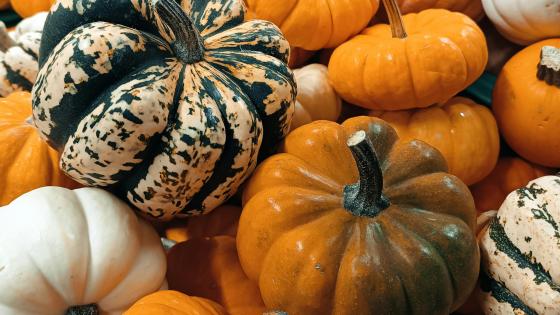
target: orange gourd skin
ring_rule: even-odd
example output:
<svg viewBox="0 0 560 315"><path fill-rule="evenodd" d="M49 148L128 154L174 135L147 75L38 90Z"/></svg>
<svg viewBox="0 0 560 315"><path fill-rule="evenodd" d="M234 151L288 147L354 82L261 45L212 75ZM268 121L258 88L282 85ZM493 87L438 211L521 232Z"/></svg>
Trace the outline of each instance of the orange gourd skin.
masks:
<svg viewBox="0 0 560 315"><path fill-rule="evenodd" d="M280 27L284 35L292 46L298 47L308 50L319 50L323 48L336 47L366 27L379 8L379 0L308 0L304 1L294 0L246 0L249 10L254 12L255 16L261 19L270 21Z"/></svg>
<svg viewBox="0 0 560 315"><path fill-rule="evenodd" d="M230 236L216 236L218 237L192 239L174 246L168 254L168 266L167 277L170 289L177 290L186 294L199 296L216 301L222 305L230 315L262 315L265 309L257 284L249 280L241 268L236 248L235 238Z"/></svg>
<svg viewBox="0 0 560 315"><path fill-rule="evenodd" d="M464 302L475 285L478 275L479 255L474 232L476 220L474 203L467 187L457 178L446 173L446 162L439 152L420 141L400 142L394 130L380 119L369 117L355 117L341 125L326 121L317 121L292 131L285 140L281 153L267 159L257 169L248 183L243 196L244 209L239 224L237 244L241 265L251 280L258 281L263 300L268 309L280 310L292 314L320 315L393 314L449 314ZM346 142L350 135L363 129L375 148L383 175L383 193L391 205L375 215L358 215L345 208L347 200L343 192L358 180L358 170Z"/></svg>
<svg viewBox="0 0 560 315"><path fill-rule="evenodd" d="M176 291L166 290L168 291L158 291L143 298L136 302L133 306L123 313L123 315L227 315L226 311L217 303L204 298L188 296Z"/></svg>
<svg viewBox="0 0 560 315"><path fill-rule="evenodd" d="M405 38L393 38L390 26L386 24L378 24L366 29L362 33L335 49L329 63L329 76L337 92L346 101L369 109L382 110L400 110L414 108L423 108L438 103L445 103L459 92L474 82L483 72L488 60L488 54L485 36L476 23L463 14L440 9L429 9L416 14L408 14L403 17L405 30L409 35Z"/></svg>
<svg viewBox="0 0 560 315"><path fill-rule="evenodd" d="M219 207L208 214L203 216L192 217L188 219L188 222L183 223L183 220L175 226L167 228L165 232L167 238L176 242L183 242L195 238L210 237L224 235L235 236L237 232L238 223L242 208L230 205L225 205Z"/></svg>
<svg viewBox="0 0 560 315"><path fill-rule="evenodd" d="M527 162L522 159L514 157L504 157L499 159L498 163L492 172L482 181L471 187L471 191L473 195L477 209L481 213L491 210L498 210L508 194L515 190L523 187L527 185L529 181L533 180L546 175L552 174L552 170L547 168L532 164Z"/></svg>
<svg viewBox="0 0 560 315"><path fill-rule="evenodd" d="M552 46L560 48L560 39L549 39L534 44L524 49L518 53L507 62L499 76L493 94L493 110L501 132L506 141L515 152L528 161L548 167L560 167L560 116L560 88L546 83L537 78L537 66L540 61L541 47L546 46Z"/></svg>
<svg viewBox="0 0 560 315"><path fill-rule="evenodd" d="M484 15L482 4L480 0L454 0L450 1L434 0L398 0L399 8L400 6L402 14L415 13L428 9L435 8L447 9L445 10L460 12L475 20L481 19Z"/></svg>
<svg viewBox="0 0 560 315"><path fill-rule="evenodd" d="M0 206L6 205L21 195L34 189L46 186L59 186L72 189L80 186L68 178L67 178L59 168L59 154L53 149L41 138L31 119L32 114L31 105L31 94L27 92L15 92L4 98L0 98L0 150L2 154L0 158Z"/></svg>
<svg viewBox="0 0 560 315"><path fill-rule="evenodd" d="M473 184L485 178L492 170L497 162L500 148L498 128L491 111L487 108L463 97L455 97L442 106L435 106L423 109L388 112L372 112L371 114L388 122L394 127L402 140L408 141L416 139L426 142L440 151L446 159L449 166L450 173L458 177L467 185Z"/></svg>
<svg viewBox="0 0 560 315"><path fill-rule="evenodd" d="M11 5L15 12L19 15L24 18L32 16L37 13L44 11L49 11L51 7L58 0L11 0Z"/></svg>

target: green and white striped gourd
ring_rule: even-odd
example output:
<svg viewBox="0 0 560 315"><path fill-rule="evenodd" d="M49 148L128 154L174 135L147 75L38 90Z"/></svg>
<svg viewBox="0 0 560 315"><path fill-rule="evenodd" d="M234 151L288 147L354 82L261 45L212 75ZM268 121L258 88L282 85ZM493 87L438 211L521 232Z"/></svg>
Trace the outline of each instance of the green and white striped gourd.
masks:
<svg viewBox="0 0 560 315"><path fill-rule="evenodd" d="M485 314L526 314L555 315L560 314L560 176L545 176L532 181L525 187L512 192L503 203L496 216L479 235L482 261L480 293L480 301Z"/></svg>
<svg viewBox="0 0 560 315"><path fill-rule="evenodd" d="M287 133L294 110L296 87L292 73L286 64L289 56L289 45L277 27L268 21L255 20L244 22L245 7L242 0L183 0L180 4L173 0L67 0L55 4L46 22L40 50L40 71L33 93L34 122L43 136L62 152L61 167L72 178L85 185L107 187L149 216L163 220L209 212L232 196L256 166L258 157L267 156Z"/></svg>

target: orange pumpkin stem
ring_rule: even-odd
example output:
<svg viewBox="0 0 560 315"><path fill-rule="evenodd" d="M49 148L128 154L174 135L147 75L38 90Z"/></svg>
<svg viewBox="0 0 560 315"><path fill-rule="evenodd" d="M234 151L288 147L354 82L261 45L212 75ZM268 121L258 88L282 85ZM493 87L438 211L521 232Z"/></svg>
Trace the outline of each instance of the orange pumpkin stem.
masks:
<svg viewBox="0 0 560 315"><path fill-rule="evenodd" d="M382 194L383 186L383 176L375 149L365 131L361 130L353 134L348 140L347 144L351 151L356 162L358 169L360 178L358 183L346 186L344 189L344 207L354 215L359 216L375 217L383 210L389 207L390 203L388 199Z"/></svg>
<svg viewBox="0 0 560 315"><path fill-rule="evenodd" d="M392 33L393 38L399 38L403 39L407 37L406 31L400 10L396 0L383 0L383 2L389 21L391 27Z"/></svg>
<svg viewBox="0 0 560 315"><path fill-rule="evenodd" d="M71 307L66 311L64 315L99 315L100 313L98 308L96 304L90 304L88 305L84 305Z"/></svg>
<svg viewBox="0 0 560 315"><path fill-rule="evenodd" d="M541 56L540 61L538 66L537 75L538 79L546 82L547 84L556 86L560 88L560 49L556 47L550 46L543 46L541 52Z"/></svg>

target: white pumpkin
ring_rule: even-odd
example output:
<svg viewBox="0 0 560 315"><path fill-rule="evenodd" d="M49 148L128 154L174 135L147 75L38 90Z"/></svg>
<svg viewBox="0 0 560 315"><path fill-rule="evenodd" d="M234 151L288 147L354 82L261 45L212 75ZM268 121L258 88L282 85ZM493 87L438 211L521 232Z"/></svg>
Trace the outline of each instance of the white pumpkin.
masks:
<svg viewBox="0 0 560 315"><path fill-rule="evenodd" d="M556 315L560 314L560 176L545 176L532 181L525 187L510 193L500 208L497 214L479 236L482 261L480 293L479 297L485 314L527 314Z"/></svg>
<svg viewBox="0 0 560 315"><path fill-rule="evenodd" d="M503 36L515 43L522 45L528 45L543 39L560 36L560 0L481 0L486 14Z"/></svg>
<svg viewBox="0 0 560 315"><path fill-rule="evenodd" d="M166 257L158 235L150 225L138 218L126 204L106 191L94 188L85 188L74 190L56 187L44 187L23 195L8 205L0 208L0 315L33 315L94 314L98 313L79 313L97 308L100 314L120 314L140 298L158 290L165 281Z"/></svg>
<svg viewBox="0 0 560 315"><path fill-rule="evenodd" d="M295 107L295 111L291 126L292 130L316 120L325 120L336 121L340 115L342 101L331 85L328 79L328 71L327 67L321 64L311 64L299 69L294 70L294 75L298 88L297 100Z"/></svg>

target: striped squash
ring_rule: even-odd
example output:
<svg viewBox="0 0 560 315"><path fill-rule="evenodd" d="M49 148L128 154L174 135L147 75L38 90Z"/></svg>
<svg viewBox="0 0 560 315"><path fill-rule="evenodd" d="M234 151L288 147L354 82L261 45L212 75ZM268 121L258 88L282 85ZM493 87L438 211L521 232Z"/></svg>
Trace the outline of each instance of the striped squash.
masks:
<svg viewBox="0 0 560 315"><path fill-rule="evenodd" d="M245 8L242 0L183 0L181 4L173 0L107 0L91 1L84 7L81 0L57 2L47 20L40 50L40 73L33 91L35 123L43 135L62 153L61 166L66 173L79 182L87 185L107 187L151 217L164 220L209 212L233 195L256 166L258 156L266 156L287 133L294 110L296 91L293 75L286 64L289 56L289 45L278 28L269 22L258 20L244 21Z"/></svg>
<svg viewBox="0 0 560 315"><path fill-rule="evenodd" d="M482 260L480 298L485 314L560 314L560 209L559 205L560 191L560 176L545 176L532 181L526 186L511 193L500 207L497 215L479 235Z"/></svg>

